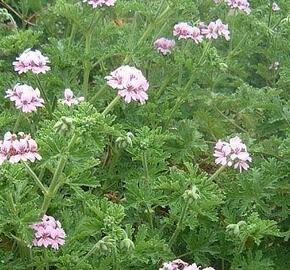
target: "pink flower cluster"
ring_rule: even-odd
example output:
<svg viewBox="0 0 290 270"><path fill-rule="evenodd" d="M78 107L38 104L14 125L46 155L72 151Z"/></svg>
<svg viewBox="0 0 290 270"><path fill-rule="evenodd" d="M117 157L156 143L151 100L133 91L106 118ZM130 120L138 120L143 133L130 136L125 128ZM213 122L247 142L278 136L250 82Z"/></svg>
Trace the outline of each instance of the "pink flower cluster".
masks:
<svg viewBox="0 0 290 270"><path fill-rule="evenodd" d="M223 24L221 20L219 19L214 22L210 22L208 26L201 24L200 25L201 31L205 38L210 40L211 39L216 39L219 37L224 37L227 41L230 40L230 31L228 30L228 26L227 24Z"/></svg>
<svg viewBox="0 0 290 270"><path fill-rule="evenodd" d="M158 270L202 270L201 268L196 265L195 263L191 265L179 259L173 261L164 263L162 267ZM206 267L208 268L204 268L203 270L215 270L215 269L211 267Z"/></svg>
<svg viewBox="0 0 290 270"><path fill-rule="evenodd" d="M23 133L19 133L19 140L17 135L9 132L8 132L4 134L4 139L0 141L0 166L6 160L13 164L22 161L28 161L34 162L37 158L37 160L41 160L41 157L38 152L38 147L36 141L31 138L30 135L27 135Z"/></svg>
<svg viewBox="0 0 290 270"><path fill-rule="evenodd" d="M42 55L40 51L38 50L34 51L30 49L26 49L20 56L15 59L17 60L13 62L14 68L14 70L18 72L19 74L24 73L31 71L36 74L43 73L45 73L50 70L50 67L46 65L50 62L49 61L48 57Z"/></svg>
<svg viewBox="0 0 290 270"><path fill-rule="evenodd" d="M44 107L43 102L44 104L44 100L40 97L40 93L39 89L33 89L32 87L25 84L16 84L13 89L7 89L5 98L9 98L12 102L15 102L15 105L17 109L21 109L24 113L36 112L38 107Z"/></svg>
<svg viewBox="0 0 290 270"><path fill-rule="evenodd" d="M88 3L90 6L91 4L93 8L95 8L105 6L114 6L114 5L116 1L117 0L83 0L83 2Z"/></svg>
<svg viewBox="0 0 290 270"><path fill-rule="evenodd" d="M234 9L239 10L246 13L246 14L250 14L251 11L249 2L246 0L225 0L225 1L230 8Z"/></svg>
<svg viewBox="0 0 290 270"><path fill-rule="evenodd" d="M203 23L199 23L198 27L192 26L186 23L179 23L174 26L173 33L174 36L178 37L178 39L191 39L197 44L203 41L204 38L209 39L216 39L219 37L223 37L228 41L230 38L230 32L227 24L223 24L221 20L219 18L217 21L211 22L207 25Z"/></svg>
<svg viewBox="0 0 290 270"><path fill-rule="evenodd" d="M216 164L220 164L224 166L230 166L228 167L234 166L235 169L239 169L241 173L243 171L241 170L246 170L250 167L249 166L248 162L251 162L252 160L248 152L247 153L247 148L245 144L242 143L241 139L237 136L235 137L230 139L229 142L225 142L220 140L216 143L215 148L214 155Z"/></svg>
<svg viewBox="0 0 290 270"><path fill-rule="evenodd" d="M44 215L41 222L31 225L31 227L35 232L35 237L33 241L33 245L39 247L44 246L46 249L49 245L50 246L54 249L58 250L60 246L64 245L65 241L64 239L66 235L59 221L55 220L55 218L51 216Z"/></svg>
<svg viewBox="0 0 290 270"><path fill-rule="evenodd" d="M129 103L133 100L134 101L138 101L143 105L148 98L147 91L149 87L149 83L143 75L141 71L134 67L128 66L129 65L124 65L111 72L110 75L105 77L108 85L114 89L118 89L118 95L124 98L125 102Z"/></svg>
<svg viewBox="0 0 290 270"><path fill-rule="evenodd" d="M203 37L199 28L194 26L189 25L188 23L182 22L177 24L176 24L173 29L173 35L177 37L179 39L177 40L184 39L191 39L196 43L198 44L199 43L203 40Z"/></svg>
<svg viewBox="0 0 290 270"><path fill-rule="evenodd" d="M174 40L171 40L163 37L158 39L154 42L154 46L157 51L164 55L170 54L172 49L174 48L176 44Z"/></svg>
<svg viewBox="0 0 290 270"><path fill-rule="evenodd" d="M70 89L65 89L64 94L64 99L61 99L60 102L68 106L77 105L82 102L84 101L84 97L80 97L76 98L75 99L73 91Z"/></svg>

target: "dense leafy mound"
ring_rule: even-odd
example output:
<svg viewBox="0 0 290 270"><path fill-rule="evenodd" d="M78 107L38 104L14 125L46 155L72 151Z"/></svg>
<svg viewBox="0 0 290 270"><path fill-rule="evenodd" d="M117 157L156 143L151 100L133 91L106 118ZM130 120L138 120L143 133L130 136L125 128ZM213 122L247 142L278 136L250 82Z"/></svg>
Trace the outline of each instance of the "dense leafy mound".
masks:
<svg viewBox="0 0 290 270"><path fill-rule="evenodd" d="M0 269L66 269L87 270L168 269L165 263L179 258L191 264L191 268L179 265L176 269L195 270L195 264L220 270L282 270L290 268L290 169L290 105L289 101L290 77L290 44L289 1L283 0L278 2L259 0L245 1L225 0L92 0L88 1L66 0L8 0L0 2L0 82L1 96L0 127L1 131L0 172Z"/></svg>

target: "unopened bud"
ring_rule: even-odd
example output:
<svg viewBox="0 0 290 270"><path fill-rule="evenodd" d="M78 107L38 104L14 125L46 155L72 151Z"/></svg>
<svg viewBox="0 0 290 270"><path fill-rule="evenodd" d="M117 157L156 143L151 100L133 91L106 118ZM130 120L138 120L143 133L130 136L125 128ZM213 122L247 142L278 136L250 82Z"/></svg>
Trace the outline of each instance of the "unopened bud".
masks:
<svg viewBox="0 0 290 270"><path fill-rule="evenodd" d="M111 251L113 246L114 240L107 236L97 242L96 246L96 250L102 253L106 253Z"/></svg>
<svg viewBox="0 0 290 270"><path fill-rule="evenodd" d="M123 249L130 252L131 251L135 249L135 246L132 240L128 238L126 238L122 240L120 244L121 249Z"/></svg>
<svg viewBox="0 0 290 270"><path fill-rule="evenodd" d="M183 195L184 199L187 200L189 199L196 200L200 198L199 191L197 187L195 186L193 186L190 190L186 190Z"/></svg>
<svg viewBox="0 0 290 270"><path fill-rule="evenodd" d="M131 147L133 144L132 140L134 137L133 133L129 132L128 132L125 137L118 137L116 140L116 145L120 148L124 148Z"/></svg>
<svg viewBox="0 0 290 270"><path fill-rule="evenodd" d="M73 119L68 117L61 117L59 121L54 125L54 130L55 128L56 132L64 135L69 134L73 127Z"/></svg>

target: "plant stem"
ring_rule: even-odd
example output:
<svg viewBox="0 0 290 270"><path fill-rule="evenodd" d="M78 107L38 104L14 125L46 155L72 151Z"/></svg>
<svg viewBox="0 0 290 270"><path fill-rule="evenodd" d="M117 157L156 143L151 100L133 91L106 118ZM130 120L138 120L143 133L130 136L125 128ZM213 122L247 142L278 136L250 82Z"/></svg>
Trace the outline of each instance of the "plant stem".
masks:
<svg viewBox="0 0 290 270"><path fill-rule="evenodd" d="M48 258L47 249L45 249L44 252L45 266L45 270L49 270L49 265Z"/></svg>
<svg viewBox="0 0 290 270"><path fill-rule="evenodd" d="M173 234L169 241L169 247L171 248L175 241L182 229L184 219L187 212L189 206L192 201L192 198L188 197L184 205L183 206L179 221Z"/></svg>
<svg viewBox="0 0 290 270"><path fill-rule="evenodd" d="M71 29L71 31L69 39L69 46L71 46L73 40L76 32L76 25L77 24L73 23Z"/></svg>
<svg viewBox="0 0 290 270"><path fill-rule="evenodd" d="M176 110L183 102L184 97L187 93L187 91L192 84L195 78L195 72L192 72L191 76L188 82L184 88L182 93L180 94L175 103L175 104L170 112L168 120L171 121L169 120L173 117L172 116ZM197 63L198 68L199 66L202 62L203 61L205 56L209 49L211 44L211 42L208 42L204 48L204 49L200 58L198 62Z"/></svg>
<svg viewBox="0 0 290 270"><path fill-rule="evenodd" d="M144 171L145 177L148 181L149 178L149 172L148 167L147 156L145 151L143 151L142 156L142 163Z"/></svg>
<svg viewBox="0 0 290 270"><path fill-rule="evenodd" d="M118 270L119 268L117 256L117 249L118 248L114 247L113 252L113 262L112 269L114 270Z"/></svg>
<svg viewBox="0 0 290 270"><path fill-rule="evenodd" d="M48 194L47 193L47 190L42 183L38 177L33 171L29 165L24 160L23 163L26 168L31 176L34 180L36 184L41 190L44 195Z"/></svg>
<svg viewBox="0 0 290 270"><path fill-rule="evenodd" d="M17 130L21 121L22 117L22 112L20 111L18 115L17 119L14 126L13 130L14 134Z"/></svg>
<svg viewBox="0 0 290 270"><path fill-rule="evenodd" d="M270 2L270 7L269 12L268 21L267 25L269 29L270 28L272 15L272 7Z"/></svg>
<svg viewBox="0 0 290 270"><path fill-rule="evenodd" d="M50 204L52 199L60 186L59 183L59 179L62 173L67 161L67 154L63 154L60 159L56 169L49 187L46 194L45 193L44 199L41 210L41 214L44 215L49 207ZM74 143L77 137L76 134L74 134L71 139L67 148L68 152Z"/></svg>
<svg viewBox="0 0 290 270"><path fill-rule="evenodd" d="M34 77L36 81L36 85L37 84L43 98L44 98L45 102L45 106L47 109L50 115L52 115L52 112L50 103L45 91L43 87L42 86L41 81L39 79L38 75L35 75Z"/></svg>
<svg viewBox="0 0 290 270"><path fill-rule="evenodd" d="M210 176L208 180L211 181L215 179L226 167L227 166L221 166L214 174Z"/></svg>
<svg viewBox="0 0 290 270"><path fill-rule="evenodd" d="M86 34L85 35L85 49L84 53L85 55L83 65L84 70L83 79L82 93L84 97L87 97L88 93L89 83L89 78L92 67L92 64L90 59L91 43L94 27L94 26L99 18L100 18L99 13L95 12L92 17L89 27Z"/></svg>
<svg viewBox="0 0 290 270"><path fill-rule="evenodd" d="M83 84L82 91L84 92L82 93L84 97L87 97L88 91L89 81L89 77L91 69L91 63L89 57L91 45L92 32L88 32L85 37L85 58L87 58L89 59L85 59L83 66L84 66Z"/></svg>
<svg viewBox="0 0 290 270"><path fill-rule="evenodd" d="M107 85L105 84L104 86L100 88L100 89L90 100L91 104L92 103L99 97L103 94L105 90Z"/></svg>
<svg viewBox="0 0 290 270"><path fill-rule="evenodd" d="M114 106L118 103L121 98L118 94L110 103L105 109L102 113L103 117L104 116L109 112L111 111Z"/></svg>

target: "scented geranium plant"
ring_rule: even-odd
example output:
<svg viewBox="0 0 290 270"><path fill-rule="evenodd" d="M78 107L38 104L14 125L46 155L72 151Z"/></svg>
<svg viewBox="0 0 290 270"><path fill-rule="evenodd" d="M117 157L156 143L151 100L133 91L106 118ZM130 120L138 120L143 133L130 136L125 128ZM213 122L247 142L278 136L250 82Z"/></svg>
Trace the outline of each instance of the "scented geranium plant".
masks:
<svg viewBox="0 0 290 270"><path fill-rule="evenodd" d="M289 5L288 1L230 0L179 1L165 0L58 0L16 1L0 1L0 107L0 269L15 269L136 270L284 270L290 268L290 186L289 182L290 144L289 124L290 120L289 92L290 82Z"/></svg>

